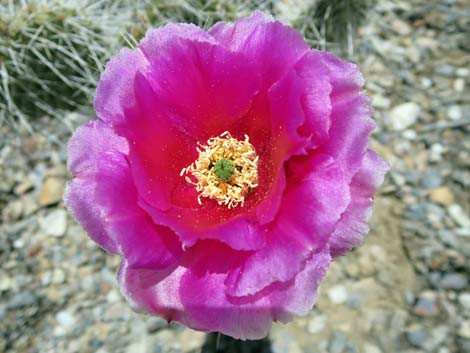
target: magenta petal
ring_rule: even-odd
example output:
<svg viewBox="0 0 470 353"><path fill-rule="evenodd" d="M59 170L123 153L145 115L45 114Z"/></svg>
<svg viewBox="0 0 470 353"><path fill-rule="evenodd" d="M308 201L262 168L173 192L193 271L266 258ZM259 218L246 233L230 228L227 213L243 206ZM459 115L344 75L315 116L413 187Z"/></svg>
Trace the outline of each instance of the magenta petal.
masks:
<svg viewBox="0 0 470 353"><path fill-rule="evenodd" d="M143 54L139 49L132 50L125 48L120 51L118 55L112 59L107 63L105 71L101 75L94 101L94 107L100 119L111 125L125 121L126 109L134 106L135 102L134 88L134 81L136 73L140 71L145 71L148 64L147 60Z"/></svg>
<svg viewBox="0 0 470 353"><path fill-rule="evenodd" d="M233 51L242 53L257 66L257 71L261 73L263 89L267 89L274 83L280 79L309 49L309 47L300 34L292 28L285 25L278 21L276 21L260 12L256 11L251 17L238 19L235 23L231 24L220 22L213 26L209 31L210 34L220 41L221 44Z"/></svg>
<svg viewBox="0 0 470 353"><path fill-rule="evenodd" d="M102 247L106 251L114 254L119 253L119 246L114 239L110 238L106 229L106 223L100 214L100 207L91 200L90 195L93 195L95 185L86 180L75 179L68 182L67 183L64 195L64 201L67 207L73 216L77 221L86 231L90 238Z"/></svg>
<svg viewBox="0 0 470 353"><path fill-rule="evenodd" d="M313 251L320 251L325 245L338 220L350 201L348 186L343 173L333 159L326 156L316 156L309 163L314 167L313 171L286 191L278 217L273 223L269 230L268 244L262 249L251 255L241 267L231 272L227 278L227 293L232 296L239 297L255 294L273 283L287 281L294 277L303 267L305 261Z"/></svg>
<svg viewBox="0 0 470 353"><path fill-rule="evenodd" d="M302 316L307 314L313 307L317 298L317 289L327 270L331 261L328 246L321 251L314 254L306 261L304 269L298 273L293 282L286 290L272 291L270 298L271 304L274 308L273 315L273 319L281 321L285 323L292 320L292 315L297 315Z"/></svg>
<svg viewBox="0 0 470 353"><path fill-rule="evenodd" d="M127 261L124 258L119 268L118 279L121 291L132 307L135 311L150 313L164 317L169 322L173 320L183 321L182 314L184 310L181 301L179 293L179 288L181 277L187 270L182 267L171 267L165 270L158 271L147 269L137 269L130 267Z"/></svg>
<svg viewBox="0 0 470 353"><path fill-rule="evenodd" d="M228 275L225 283L227 287L227 294L236 297L241 297L255 294L272 284L278 282L284 282L291 279L303 268L305 260L311 255L312 248L297 241L289 228L283 228L284 224L277 222L276 229L271 231L270 243L260 250L252 254L242 266L231 271Z"/></svg>
<svg viewBox="0 0 470 353"><path fill-rule="evenodd" d="M181 219L192 220L195 224L198 220L197 213L187 210L182 209L175 211L183 216L174 215L170 215L166 212L157 210L148 205L145 201L141 200L140 206L148 212L156 224L161 224L169 227L177 233L180 240L185 247L193 246L199 239L211 239L218 240L237 250L254 250L262 248L266 242L266 235L262 232L258 231L258 225L249 220L247 217L238 217L219 225L201 230L197 230L181 221Z"/></svg>
<svg viewBox="0 0 470 353"><path fill-rule="evenodd" d="M226 274L230 269L238 267L241 261L246 257L245 253L236 252L224 246L217 245L217 242L206 242L207 246L202 243L199 249L194 249L185 265L189 269L181 278L179 293L183 307L187 316L185 324L194 329L206 331L217 331L235 338L250 339L256 339L266 336L271 325L270 309L266 297L262 305L256 304L237 305L230 302L224 291Z"/></svg>
<svg viewBox="0 0 470 353"><path fill-rule="evenodd" d="M181 251L179 244L175 235L166 228L155 226L144 212L137 206L137 195L132 180L126 156L128 148L125 139L119 137L106 125L100 121L93 121L77 129L68 146L69 160L69 167L75 178L68 184L65 200L67 206L77 220L100 246L111 252L117 252L125 256L130 265L134 267L157 268L164 268L176 261Z"/></svg>
<svg viewBox="0 0 470 353"><path fill-rule="evenodd" d="M143 74L137 73L134 84L135 98L135 106L126 110L126 122L116 127L118 132L128 140L130 148L129 159L132 175L140 197L144 199L151 205L157 209L167 210L172 206L171 194L173 185L182 179L179 174L181 169L189 164L198 156L194 148L196 141L180 129L179 122L181 118L159 100L147 79Z"/></svg>
<svg viewBox="0 0 470 353"><path fill-rule="evenodd" d="M216 247L208 246L213 255L205 253L193 253L191 263L164 271L135 270L128 267L127 261L122 262L119 273L119 281L122 292L135 310L161 315L169 321L176 321L198 330L219 332L236 338L247 339L259 339L265 337L269 331L272 321L281 321L286 322L292 319L292 315L303 315L311 309L316 300L316 293L318 285L330 263L330 257L328 248L311 256L296 277L290 281L270 288L264 296L243 301L237 301L224 294L224 282L228 268L238 263L236 256L213 243Z"/></svg>
<svg viewBox="0 0 470 353"><path fill-rule="evenodd" d="M160 101L170 107L187 121L193 128L187 133L196 138L202 143L209 138L232 128L250 107L252 100L258 91L260 79L253 61L242 53L230 51L220 45L212 36L196 26L180 24L170 24L160 29L150 30L139 46L150 62L151 71L146 75Z"/></svg>
<svg viewBox="0 0 470 353"><path fill-rule="evenodd" d="M278 284L266 289L265 293L257 297L251 297L236 299L229 296L223 291L226 275L224 262L230 262L230 258L221 258L220 271L216 271L211 265L206 272L191 269L181 278L180 289L181 302L184 306L187 317L184 323L193 328L205 331L214 331L242 339L259 339L265 337L269 331L272 321L278 320L286 322L292 319L292 315L304 315L313 305L316 299L316 290L328 267L330 260L329 250L325 247L324 251L314 254L310 258L291 281ZM206 267L202 263L200 267Z"/></svg>
<svg viewBox="0 0 470 353"><path fill-rule="evenodd" d="M346 210L337 224L329 242L332 256L336 257L345 253L361 243L364 237L369 230L368 222L371 210L374 194L383 181L385 175L389 169L388 164L375 153L369 149L365 155L361 167L352 179L350 186L351 198L351 202Z"/></svg>
<svg viewBox="0 0 470 353"><path fill-rule="evenodd" d="M331 122L329 117L331 112L330 94L332 89L327 72L316 52L310 52L301 58L290 71L269 90L271 106L273 126L284 130L289 144L298 147L309 148L316 147L327 140ZM300 136L298 128L302 126L302 136ZM307 140L311 142L306 145ZM272 133L277 136L276 132Z"/></svg>
<svg viewBox="0 0 470 353"><path fill-rule="evenodd" d="M336 101L332 100L332 113L331 117L332 121L328 141L317 149L318 153L323 153L332 156L345 173L349 181L360 167L369 142L369 135L375 126L375 122L371 119L372 111L369 106L370 100L366 95L358 94L347 99Z"/></svg>
<svg viewBox="0 0 470 353"><path fill-rule="evenodd" d="M96 194L96 182L106 173L109 177L113 177L113 168L118 168L123 165L128 168L123 156L128 150L127 142L113 133L106 125L98 121L92 121L76 130L68 144L68 167L75 178L67 183L64 199L67 207L80 224L84 227L93 240L106 250L112 253L119 253L119 245L110 237L106 228L106 221L104 217L102 207L95 203L92 196ZM105 153L105 143L109 149Z"/></svg>
<svg viewBox="0 0 470 353"><path fill-rule="evenodd" d="M332 53L316 50L312 50L321 60L324 67L328 72L329 80L333 87L332 100L338 101L342 99L351 98L348 96L354 96L358 94L364 84L364 79L357 65L340 59Z"/></svg>

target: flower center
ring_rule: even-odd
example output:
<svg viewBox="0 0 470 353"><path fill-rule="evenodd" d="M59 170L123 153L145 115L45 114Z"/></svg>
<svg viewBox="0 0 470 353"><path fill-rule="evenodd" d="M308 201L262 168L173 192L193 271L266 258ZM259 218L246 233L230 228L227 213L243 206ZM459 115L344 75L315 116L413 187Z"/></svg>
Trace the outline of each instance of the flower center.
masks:
<svg viewBox="0 0 470 353"><path fill-rule="evenodd" d="M227 159L223 158L217 161L213 167L214 168L214 172L218 178L224 182L227 182L229 179L233 174L235 170L235 166L233 162Z"/></svg>
<svg viewBox="0 0 470 353"><path fill-rule="evenodd" d="M208 140L206 145L199 144L197 150L199 153L198 159L190 165L182 169L180 175L191 174L193 178L186 175L185 180L196 187L196 189L199 193L198 198L198 203L202 204L201 197L206 197L217 201L219 205L225 205L229 208L235 207L239 205L243 206L246 198L250 191L258 186L258 157L253 146L249 141L249 137L245 134L245 139L241 141L234 138L227 131L216 137L213 137Z"/></svg>

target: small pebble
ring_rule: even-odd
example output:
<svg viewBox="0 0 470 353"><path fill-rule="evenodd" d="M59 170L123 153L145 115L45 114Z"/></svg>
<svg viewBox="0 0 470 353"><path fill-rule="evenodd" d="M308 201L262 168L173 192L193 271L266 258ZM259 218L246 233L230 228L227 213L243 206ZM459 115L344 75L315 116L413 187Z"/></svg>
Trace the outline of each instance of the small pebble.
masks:
<svg viewBox="0 0 470 353"><path fill-rule="evenodd" d="M406 334L407 339L410 344L416 347L423 347L425 343L429 336L428 335L423 326L422 326L418 324L413 325L407 329Z"/></svg>
<svg viewBox="0 0 470 353"><path fill-rule="evenodd" d="M413 125L416 121L421 111L420 106L414 102L407 102L395 107L390 111L389 116L389 121L391 126L393 130L398 131L402 131Z"/></svg>
<svg viewBox="0 0 470 353"><path fill-rule="evenodd" d="M468 281L467 277L463 274L457 273L446 273L441 279L439 284L440 288L444 289L461 290L468 288Z"/></svg>
<svg viewBox="0 0 470 353"><path fill-rule="evenodd" d="M449 205L448 210L449 214L454 221L460 226L464 228L470 228L470 219L466 213L463 210L461 206L457 204L454 204L450 206Z"/></svg>
<svg viewBox="0 0 470 353"><path fill-rule="evenodd" d="M333 304L342 304L346 302L348 298L348 293L345 287L341 285L336 285L328 290L328 296L330 300Z"/></svg>

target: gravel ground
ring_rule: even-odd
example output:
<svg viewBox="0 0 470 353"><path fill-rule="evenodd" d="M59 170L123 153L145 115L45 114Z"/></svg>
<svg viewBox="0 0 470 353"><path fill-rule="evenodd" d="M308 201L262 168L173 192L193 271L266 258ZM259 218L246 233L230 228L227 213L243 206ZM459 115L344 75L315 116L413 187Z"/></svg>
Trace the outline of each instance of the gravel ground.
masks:
<svg viewBox="0 0 470 353"><path fill-rule="evenodd" d="M390 162L392 169L376 200L371 232L363 246L334 263L321 287L317 306L310 314L287 325L274 325L269 341L255 342L258 352L295 353L470 352L470 221L469 217L470 151L469 129L470 121L470 40L470 8L467 1L397 1L380 1L359 34L353 59L361 65L366 79L366 89L372 97L378 126L373 135L372 147ZM69 177L65 165L65 143L71 134L69 129L46 117L33 122L36 133L32 135L4 127L0 128L0 340L0 352L115 353L211 352L215 338L156 318L133 313L117 289L115 275L120 258L107 255L90 241L66 211L61 200L65 181ZM73 127L83 123L88 118L72 112L66 119ZM236 352L232 342L221 341L224 351Z"/></svg>

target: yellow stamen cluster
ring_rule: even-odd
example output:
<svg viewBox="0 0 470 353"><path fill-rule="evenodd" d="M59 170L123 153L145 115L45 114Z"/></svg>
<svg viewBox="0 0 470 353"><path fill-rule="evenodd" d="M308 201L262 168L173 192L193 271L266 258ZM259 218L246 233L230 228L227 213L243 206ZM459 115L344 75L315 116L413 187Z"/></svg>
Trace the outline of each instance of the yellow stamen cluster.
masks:
<svg viewBox="0 0 470 353"><path fill-rule="evenodd" d="M258 186L258 157L253 146L249 141L249 137L246 134L243 142L232 137L227 130L217 137L213 137L208 140L206 145L198 144L197 150L199 154L198 159L193 163L187 167L181 170L180 176L190 173L195 179L195 181L186 175L185 180L196 187L196 189L199 193L198 198L198 203L202 204L201 197L205 197L216 200L219 205L226 205L229 209L239 205L244 206L245 198L252 189ZM218 177L214 166L222 159L232 162L235 167L229 178L225 181Z"/></svg>

